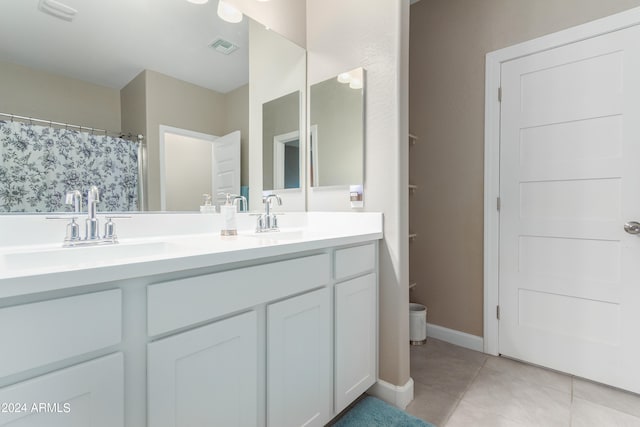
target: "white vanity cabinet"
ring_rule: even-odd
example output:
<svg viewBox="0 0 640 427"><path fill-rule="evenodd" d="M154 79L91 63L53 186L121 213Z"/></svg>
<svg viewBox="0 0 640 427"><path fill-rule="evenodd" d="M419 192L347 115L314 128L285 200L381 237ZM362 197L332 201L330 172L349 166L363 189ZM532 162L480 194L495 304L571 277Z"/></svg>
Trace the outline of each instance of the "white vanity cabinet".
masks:
<svg viewBox="0 0 640 427"><path fill-rule="evenodd" d="M332 418L331 386L332 368L332 346L331 340L332 330L330 288L325 288L269 305L267 311L267 426L274 427L323 426Z"/></svg>
<svg viewBox="0 0 640 427"><path fill-rule="evenodd" d="M377 331L376 324L377 314L376 277L373 273L361 277L337 284L335 288L335 370L335 408L336 414L340 412L376 382L377 352Z"/></svg>
<svg viewBox="0 0 640 427"><path fill-rule="evenodd" d="M0 279L0 346L0 404L15 404L0 413L0 426L37 427L199 427L203 426L272 427L324 426L377 380L377 241L381 234L377 233L325 237L298 242L281 239L280 243L261 236L216 241L210 254L198 246L191 255L176 243L176 257L110 266L101 265L15 279Z"/></svg>
<svg viewBox="0 0 640 427"><path fill-rule="evenodd" d="M6 383L9 378L24 378L19 382L0 388L0 426L43 427L67 426L112 427L124 426L124 357L122 352L114 353L113 349L122 341L122 293L119 288L105 291L14 305L0 308L0 337L2 344L0 355L0 380Z"/></svg>
<svg viewBox="0 0 640 427"><path fill-rule="evenodd" d="M113 427L124 426L124 373L122 352L57 371L0 389L0 426L10 425L12 427Z"/></svg>
<svg viewBox="0 0 640 427"><path fill-rule="evenodd" d="M377 374L377 298L376 250L374 243L335 251L335 280L346 280L335 284L335 369L334 400L335 412L339 413L376 382Z"/></svg>
<svg viewBox="0 0 640 427"><path fill-rule="evenodd" d="M255 310L148 344L148 426L153 427L249 426L254 426L258 423L257 402L257 319Z"/></svg>
<svg viewBox="0 0 640 427"><path fill-rule="evenodd" d="M194 427L206 425L278 427L323 426L375 383L377 374L377 253L375 242L351 246L325 249L287 259L261 263L218 272L153 284L147 287L147 332L151 342L147 345L148 427Z"/></svg>

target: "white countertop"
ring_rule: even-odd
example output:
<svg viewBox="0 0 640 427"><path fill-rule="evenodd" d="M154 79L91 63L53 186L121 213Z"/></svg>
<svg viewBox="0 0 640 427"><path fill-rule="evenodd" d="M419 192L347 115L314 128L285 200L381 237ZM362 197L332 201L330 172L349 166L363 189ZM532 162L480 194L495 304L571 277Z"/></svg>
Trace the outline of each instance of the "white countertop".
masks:
<svg viewBox="0 0 640 427"><path fill-rule="evenodd" d="M256 260L343 245L355 244L382 238L382 213L288 213L279 217L281 232L254 233L255 217L247 214L238 215L238 236L222 237L219 232L222 217L218 214L135 214L129 219L117 220L119 243L115 245L68 248L61 247L66 221L47 220L42 216L0 216L0 230L4 245L0 245L0 298L181 271ZM39 233L40 242L31 233ZM18 244L26 240L28 244Z"/></svg>

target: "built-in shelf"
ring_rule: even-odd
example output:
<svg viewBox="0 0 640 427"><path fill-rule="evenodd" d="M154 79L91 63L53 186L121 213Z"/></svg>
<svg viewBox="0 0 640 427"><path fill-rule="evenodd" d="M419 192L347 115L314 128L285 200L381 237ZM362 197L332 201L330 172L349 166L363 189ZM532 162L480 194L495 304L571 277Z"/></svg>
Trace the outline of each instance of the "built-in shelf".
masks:
<svg viewBox="0 0 640 427"><path fill-rule="evenodd" d="M417 236L417 234L415 233L410 233L412 234L408 234L410 235L408 236L410 240L412 240L416 238Z"/></svg>
<svg viewBox="0 0 640 427"><path fill-rule="evenodd" d="M418 282L414 282L409 285L409 289L412 290L416 287L417 283Z"/></svg>

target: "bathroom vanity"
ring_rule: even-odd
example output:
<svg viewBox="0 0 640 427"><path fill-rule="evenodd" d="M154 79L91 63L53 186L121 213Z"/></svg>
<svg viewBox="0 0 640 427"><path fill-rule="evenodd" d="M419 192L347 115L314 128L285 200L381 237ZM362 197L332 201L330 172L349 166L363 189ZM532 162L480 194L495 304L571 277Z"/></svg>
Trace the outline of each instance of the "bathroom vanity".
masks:
<svg viewBox="0 0 640 427"><path fill-rule="evenodd" d="M255 217L244 214L238 215L239 236L219 237L220 214L140 214L119 221L119 245L62 249L63 223L45 220L43 216L9 216L0 218L0 229L7 238L0 249L0 425L23 426L152 426L323 426L377 381L378 240L382 238L382 215L373 213L288 213L280 218L281 232L254 233ZM30 231L30 242L21 237L26 226Z"/></svg>

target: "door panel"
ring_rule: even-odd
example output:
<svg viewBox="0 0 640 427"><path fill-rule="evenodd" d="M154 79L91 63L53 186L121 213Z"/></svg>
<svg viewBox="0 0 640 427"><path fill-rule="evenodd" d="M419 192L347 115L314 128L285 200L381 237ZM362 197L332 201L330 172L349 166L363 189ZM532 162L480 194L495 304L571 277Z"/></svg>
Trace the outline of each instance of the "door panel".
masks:
<svg viewBox="0 0 640 427"><path fill-rule="evenodd" d="M267 426L272 427L324 426L330 419L332 414L331 397L332 349L331 340L332 332L330 290L326 288L272 304L267 307Z"/></svg>
<svg viewBox="0 0 640 427"><path fill-rule="evenodd" d="M636 365L640 352L637 329L640 324L640 237L624 233L624 222L640 219L640 168L637 164L640 150L640 29L633 27L503 63L501 73L502 84L500 167L500 322L499 351L503 354L640 393L640 372Z"/></svg>
<svg viewBox="0 0 640 427"><path fill-rule="evenodd" d="M150 427L253 426L258 424L257 403L257 316L255 310L148 344L148 423Z"/></svg>
<svg viewBox="0 0 640 427"><path fill-rule="evenodd" d="M241 175L240 170L241 158L241 146L240 131L235 131L215 140L213 144L213 170L212 183L214 199L218 201L218 204L223 204L225 199L220 193L240 194L240 183Z"/></svg>

